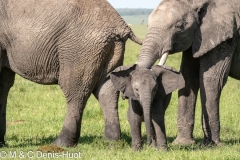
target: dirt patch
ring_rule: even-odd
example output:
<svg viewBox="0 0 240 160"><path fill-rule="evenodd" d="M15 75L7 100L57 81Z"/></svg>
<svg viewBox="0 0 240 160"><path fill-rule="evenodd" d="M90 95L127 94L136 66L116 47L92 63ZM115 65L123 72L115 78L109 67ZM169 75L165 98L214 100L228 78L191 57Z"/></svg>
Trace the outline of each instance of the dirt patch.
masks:
<svg viewBox="0 0 240 160"><path fill-rule="evenodd" d="M7 121L7 125L13 125L21 123L22 123L26 120L14 120L16 121L8 122Z"/></svg>
<svg viewBox="0 0 240 160"><path fill-rule="evenodd" d="M37 150L38 151L40 151L44 153L54 152L55 153L59 153L65 151L65 149L54 145L48 145L44 146L40 146Z"/></svg>

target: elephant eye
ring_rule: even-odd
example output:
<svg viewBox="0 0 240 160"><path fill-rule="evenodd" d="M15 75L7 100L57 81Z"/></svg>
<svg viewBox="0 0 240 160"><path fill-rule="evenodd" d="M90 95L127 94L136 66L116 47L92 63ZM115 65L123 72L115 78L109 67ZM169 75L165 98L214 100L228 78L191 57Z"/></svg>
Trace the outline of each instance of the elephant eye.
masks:
<svg viewBox="0 0 240 160"><path fill-rule="evenodd" d="M175 28L179 30L183 30L185 25L183 22L177 22L175 26Z"/></svg>

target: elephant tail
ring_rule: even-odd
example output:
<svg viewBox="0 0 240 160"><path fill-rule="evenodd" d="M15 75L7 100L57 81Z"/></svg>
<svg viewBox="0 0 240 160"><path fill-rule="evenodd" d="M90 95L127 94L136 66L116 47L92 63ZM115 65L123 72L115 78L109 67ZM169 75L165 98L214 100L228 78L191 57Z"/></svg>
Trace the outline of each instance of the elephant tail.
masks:
<svg viewBox="0 0 240 160"><path fill-rule="evenodd" d="M143 41L139 38L131 31L129 35L129 38L134 42L140 45L142 45Z"/></svg>

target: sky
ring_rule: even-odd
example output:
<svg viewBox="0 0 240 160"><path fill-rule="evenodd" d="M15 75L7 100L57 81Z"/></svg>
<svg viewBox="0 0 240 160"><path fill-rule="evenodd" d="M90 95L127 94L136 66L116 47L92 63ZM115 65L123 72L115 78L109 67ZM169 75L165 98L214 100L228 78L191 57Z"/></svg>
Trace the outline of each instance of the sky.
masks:
<svg viewBox="0 0 240 160"><path fill-rule="evenodd" d="M152 9L156 8L158 4L159 4L161 0L108 0L109 3L115 8L143 8Z"/></svg>

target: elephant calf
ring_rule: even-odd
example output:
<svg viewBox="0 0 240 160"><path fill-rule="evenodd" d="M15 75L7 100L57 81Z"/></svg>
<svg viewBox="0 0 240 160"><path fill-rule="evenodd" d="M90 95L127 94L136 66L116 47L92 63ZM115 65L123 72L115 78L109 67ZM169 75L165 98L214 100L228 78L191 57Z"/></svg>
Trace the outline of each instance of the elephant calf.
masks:
<svg viewBox="0 0 240 160"><path fill-rule="evenodd" d="M111 80L115 88L123 93L123 99L129 98L128 120L130 124L132 137L132 147L135 151L142 147L141 124L144 117L146 127L147 139L147 144L150 145L157 146L158 149L167 150L167 144L165 128L164 117L165 111L170 101L171 97L171 92L177 89L181 89L185 83L183 78L181 74L177 72L172 68L164 66L153 66L151 70L145 69L139 69L138 65L134 65L130 67L122 66L119 67L111 73Z"/></svg>

